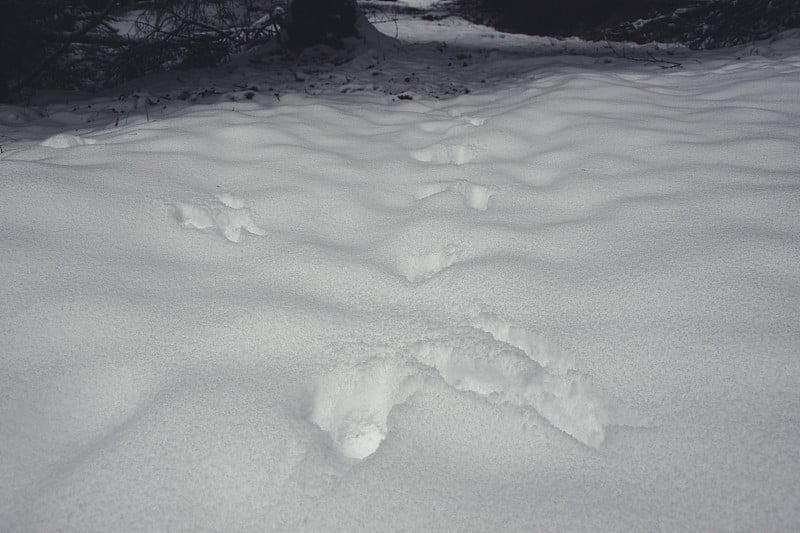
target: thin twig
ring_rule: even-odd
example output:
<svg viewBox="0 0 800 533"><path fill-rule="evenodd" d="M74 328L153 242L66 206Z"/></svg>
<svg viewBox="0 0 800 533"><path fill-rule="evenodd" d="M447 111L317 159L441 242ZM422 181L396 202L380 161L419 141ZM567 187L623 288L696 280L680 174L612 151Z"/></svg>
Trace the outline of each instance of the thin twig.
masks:
<svg viewBox="0 0 800 533"><path fill-rule="evenodd" d="M681 68L682 64L678 62L657 58L653 56L651 52L647 52L648 59L643 58L627 57L624 53L624 46L623 49L623 53L621 54L617 51L608 39L606 37L606 43L609 49L613 52L616 57L632 61L658 64L662 69Z"/></svg>
<svg viewBox="0 0 800 533"><path fill-rule="evenodd" d="M649 51L648 55L651 61L655 62L660 64L661 68L665 69L674 68L678 68L682 67L682 64L678 62L662 59L655 58Z"/></svg>
<svg viewBox="0 0 800 533"><path fill-rule="evenodd" d="M206 23L200 21L188 19L182 16L175 12L175 10L171 10L170 14L184 24L196 26L218 34L224 39L230 38L230 33Z"/></svg>

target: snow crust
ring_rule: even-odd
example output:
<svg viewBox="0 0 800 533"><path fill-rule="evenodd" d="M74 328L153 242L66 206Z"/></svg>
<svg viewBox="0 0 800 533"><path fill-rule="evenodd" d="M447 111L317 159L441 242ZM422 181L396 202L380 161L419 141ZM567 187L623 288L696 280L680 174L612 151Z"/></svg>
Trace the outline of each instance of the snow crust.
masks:
<svg viewBox="0 0 800 533"><path fill-rule="evenodd" d="M626 60L595 43L506 36L446 19L439 23L401 22L402 47L297 76L257 69L183 74L182 83L217 80L210 97L165 98L144 113L144 91L129 100L100 96L90 102L0 109L0 529L5 531L266 530L317 531L445 530L462 531L796 530L800 523L800 425L797 418L800 405L800 33L787 33L770 42L714 53L673 52L682 69ZM174 80L154 79L146 98L184 91ZM474 47L407 42L432 34ZM626 53L645 59L658 48L619 45ZM248 98L237 87L246 75L262 88ZM470 88L470 93L451 98L453 87Z"/></svg>

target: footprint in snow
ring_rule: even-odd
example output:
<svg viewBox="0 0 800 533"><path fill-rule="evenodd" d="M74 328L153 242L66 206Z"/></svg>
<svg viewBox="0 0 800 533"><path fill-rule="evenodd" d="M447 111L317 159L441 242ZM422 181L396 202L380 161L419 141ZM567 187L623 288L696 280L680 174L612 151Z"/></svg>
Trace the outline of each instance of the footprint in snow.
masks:
<svg viewBox="0 0 800 533"><path fill-rule="evenodd" d="M465 116L457 113L448 113L453 120L431 120L419 122L416 127L425 133L432 133L445 134L455 130L471 126L480 126L484 124L486 119L482 118Z"/></svg>
<svg viewBox="0 0 800 533"><path fill-rule="evenodd" d="M486 118L479 117L475 117L464 115L459 115L459 119L460 118L469 124L473 126L481 126L485 124Z"/></svg>
<svg viewBox="0 0 800 533"><path fill-rule="evenodd" d="M487 211L490 198L498 192L495 187L481 185L465 180L455 180L457 181L439 182L425 185L419 188L416 195L417 199L422 200L440 194L450 192L460 195L467 206L477 211Z"/></svg>
<svg viewBox="0 0 800 533"><path fill-rule="evenodd" d="M459 166L470 162L475 159L478 153L478 149L474 146L470 145L435 145L430 147L414 151L410 154L412 158L420 162L441 165L454 165Z"/></svg>
<svg viewBox="0 0 800 533"><path fill-rule="evenodd" d="M450 109L446 111L447 115L453 118L474 126L481 126L485 124L487 120L486 118L468 115L464 114L460 111L456 109Z"/></svg>
<svg viewBox="0 0 800 533"><path fill-rule="evenodd" d="M170 207L174 216L184 227L202 230L212 230L220 233L228 240L235 243L241 242L243 231L255 235L263 236L267 233L253 221L251 211L244 206L244 201L229 194L217 195L218 204L214 203L210 205L197 205L185 203L178 203Z"/></svg>
<svg viewBox="0 0 800 533"><path fill-rule="evenodd" d="M591 389L585 377L576 373L561 375L552 374L521 350L501 341L467 337L465 338L446 338L422 342L414 347L414 354L418 361L435 369L447 384L459 391L474 393L492 403L510 405L526 410L535 411L555 427L588 446L597 447L604 441L604 428L608 423L608 413Z"/></svg>
<svg viewBox="0 0 800 533"><path fill-rule="evenodd" d="M376 451L388 433L387 421L392 408L407 401L422 385L422 373L412 365L396 363L388 359L376 359L351 367L340 368L321 378L315 383L309 419L321 429L329 433L335 446L343 456L353 459L364 459Z"/></svg>
<svg viewBox="0 0 800 533"><path fill-rule="evenodd" d="M243 200L228 193L224 193L216 196L216 197L221 203L230 208L235 209L243 209L245 206L244 200Z"/></svg>
<svg viewBox="0 0 800 533"><path fill-rule="evenodd" d="M605 438L605 429L610 423L609 408L592 387L587 376L572 370L570 361L532 332L492 314L480 313L472 318L471 325L448 328L431 338L418 341L402 349L405 358L377 358L355 365L342 367L319 379L315 384L309 418L318 427L329 434L337 450L345 457L361 460L375 453L389 434L387 423L391 411L433 380L463 392L473 394L492 404L511 405L521 410L535 412L555 427L587 446L598 448Z"/></svg>
<svg viewBox="0 0 800 533"><path fill-rule="evenodd" d="M480 312L474 316L471 322L472 327L489 334L496 340L513 346L521 350L530 358L537 362L549 372L555 374L565 374L574 367L574 361L572 357L563 353L543 338L523 327L510 322L490 313Z"/></svg>
<svg viewBox="0 0 800 533"><path fill-rule="evenodd" d="M423 252L415 255L409 255L401 259L397 267L399 273L412 283L419 283L429 279L440 272L456 263L461 259L462 253L462 249L457 245L453 244L449 244L442 249L438 251Z"/></svg>

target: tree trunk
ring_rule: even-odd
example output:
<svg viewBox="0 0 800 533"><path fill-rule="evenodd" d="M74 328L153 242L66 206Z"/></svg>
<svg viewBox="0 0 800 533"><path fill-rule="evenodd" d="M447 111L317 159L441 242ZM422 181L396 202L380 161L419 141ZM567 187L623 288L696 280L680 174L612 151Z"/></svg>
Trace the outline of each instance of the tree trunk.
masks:
<svg viewBox="0 0 800 533"><path fill-rule="evenodd" d="M297 51L319 44L325 44L335 47L340 47L344 38L358 36L356 23L360 11L355 0L292 0L289 6L287 19L284 25L287 46L291 49Z"/></svg>

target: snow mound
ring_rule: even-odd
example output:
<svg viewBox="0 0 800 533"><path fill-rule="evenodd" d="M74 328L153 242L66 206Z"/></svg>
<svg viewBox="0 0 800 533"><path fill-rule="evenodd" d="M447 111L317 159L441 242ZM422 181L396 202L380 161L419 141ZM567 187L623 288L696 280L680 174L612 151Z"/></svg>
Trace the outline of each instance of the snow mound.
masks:
<svg viewBox="0 0 800 533"><path fill-rule="evenodd" d="M81 137L76 135L66 134L58 134L48 138L41 142L41 147L58 148L60 149L86 145L94 145L97 141L94 139Z"/></svg>

